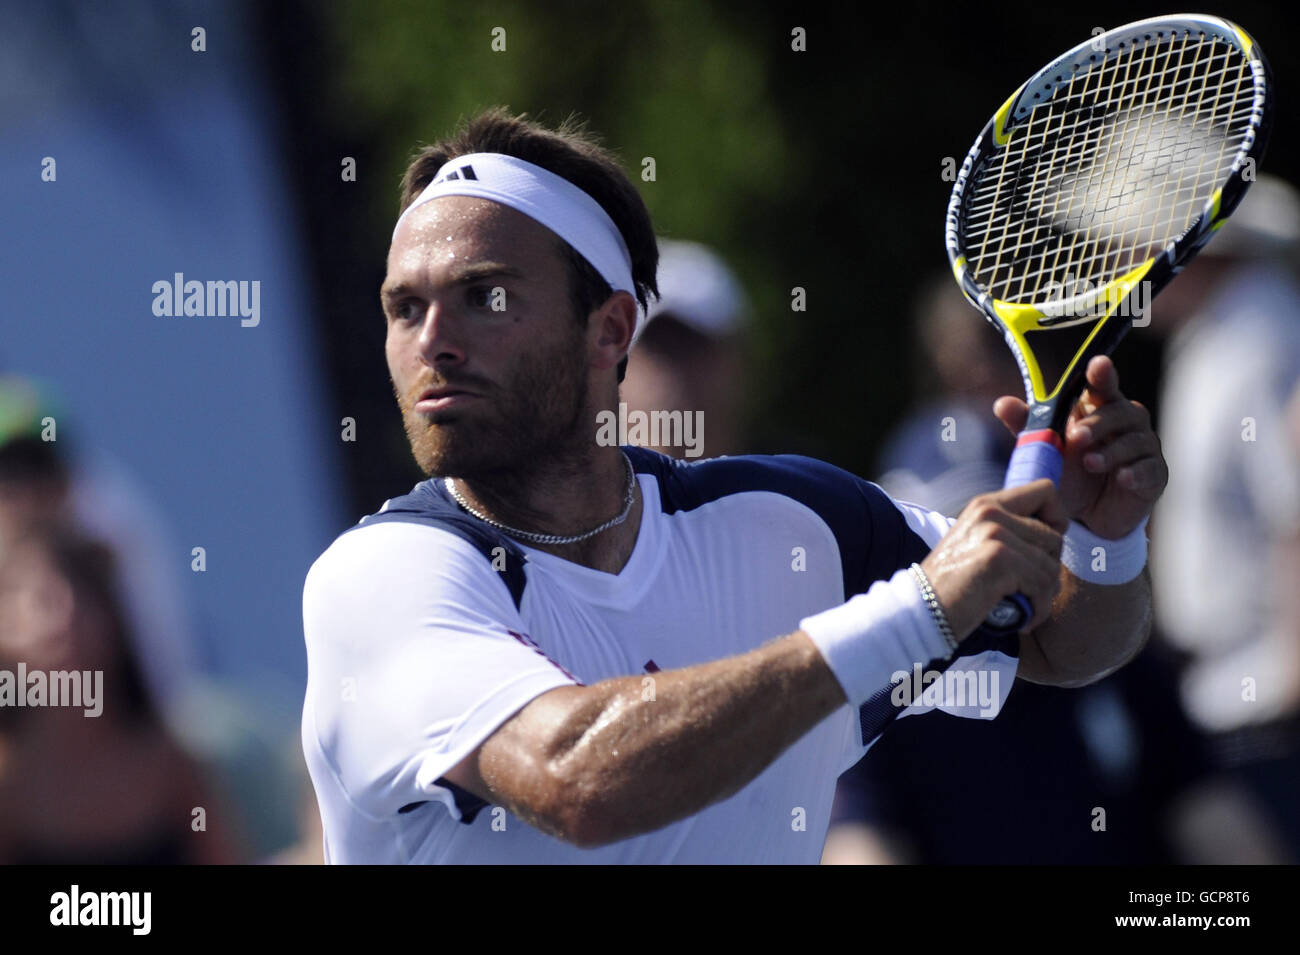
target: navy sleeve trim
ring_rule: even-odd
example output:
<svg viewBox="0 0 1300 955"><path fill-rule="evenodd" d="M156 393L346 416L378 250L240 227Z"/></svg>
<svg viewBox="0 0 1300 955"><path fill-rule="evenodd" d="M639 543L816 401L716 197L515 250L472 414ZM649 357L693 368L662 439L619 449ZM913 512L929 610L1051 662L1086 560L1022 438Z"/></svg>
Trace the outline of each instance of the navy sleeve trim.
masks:
<svg viewBox="0 0 1300 955"><path fill-rule="evenodd" d="M504 567L494 566L506 584L516 608L520 608L527 578L524 572L525 554L509 537L465 512L446 492L441 480L430 480L417 485L409 494L389 500L384 509L364 519L348 531L378 523L391 522L417 523L441 528L452 533L471 544L491 563L497 555L494 550L501 547L505 555Z"/></svg>
<svg viewBox="0 0 1300 955"><path fill-rule="evenodd" d="M480 798L448 780L444 776L436 780L436 785L446 788L451 791L457 808L461 815L461 824L472 824L477 814L489 804ZM399 814L407 814L421 807L429 804L429 799L406 804L397 810Z"/></svg>
<svg viewBox="0 0 1300 955"><path fill-rule="evenodd" d="M435 783L444 787L452 792L458 810L461 814L461 824L472 824L480 811L489 805L488 802L441 776Z"/></svg>

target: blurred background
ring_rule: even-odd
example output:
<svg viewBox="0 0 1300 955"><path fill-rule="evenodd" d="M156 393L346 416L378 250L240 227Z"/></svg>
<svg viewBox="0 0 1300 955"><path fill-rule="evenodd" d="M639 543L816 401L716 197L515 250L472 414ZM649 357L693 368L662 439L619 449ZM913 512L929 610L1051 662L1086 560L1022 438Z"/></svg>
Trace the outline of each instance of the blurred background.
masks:
<svg viewBox="0 0 1300 955"><path fill-rule="evenodd" d="M478 109L498 103L553 124L578 111L621 157L671 248L677 285L634 346L624 396L631 407L705 409L705 454L790 451L821 457L948 513L997 482L1009 446L990 410L993 396L1020 392L1012 358L948 285L941 229L951 176L992 110L1046 59L1104 29L1183 5L1106 3L1053 10L1025 2L971 11L917 3L881 16L852 4L415 2L0 2L0 626L0 664L104 669L105 718L63 718L54 710L0 708L0 861L319 861L319 826L297 736L305 677L299 598L307 567L338 533L419 481L387 378L377 294L407 158ZM903 720L844 781L826 861L1300 861L1296 714L1300 699L1300 489L1300 296L1295 287L1297 144L1289 117L1297 68L1286 8L1234 1L1206 10L1241 22L1269 54L1278 90L1277 122L1263 169L1277 178L1230 242L1225 236L1156 302L1152 327L1131 334L1117 356L1125 391L1152 409L1175 475L1151 528L1159 619L1151 649L1133 666L1087 691L1043 691L1020 684L998 721ZM256 313L207 317L158 315L158 281L257 282ZM1094 806L1112 807L1105 832L1092 827Z"/></svg>

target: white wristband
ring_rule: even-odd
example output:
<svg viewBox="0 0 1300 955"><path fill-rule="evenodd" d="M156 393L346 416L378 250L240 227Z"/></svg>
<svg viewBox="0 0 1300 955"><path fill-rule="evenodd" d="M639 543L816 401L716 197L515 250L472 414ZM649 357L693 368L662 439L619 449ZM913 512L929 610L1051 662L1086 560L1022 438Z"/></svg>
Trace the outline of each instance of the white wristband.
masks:
<svg viewBox="0 0 1300 955"><path fill-rule="evenodd" d="M1072 521L1063 539L1061 562L1076 578L1100 585L1117 585L1127 583L1139 576L1147 562L1147 544L1146 529L1149 518L1144 518L1136 528L1122 539L1114 540L1099 537L1077 522Z"/></svg>
<svg viewBox="0 0 1300 955"><path fill-rule="evenodd" d="M924 667L934 660L946 660L952 655L909 569L901 569L887 581L877 581L866 593L857 595L842 605L801 620L799 626L814 642L842 687L850 703L859 707L876 694L890 686L899 672L910 674L917 663Z"/></svg>

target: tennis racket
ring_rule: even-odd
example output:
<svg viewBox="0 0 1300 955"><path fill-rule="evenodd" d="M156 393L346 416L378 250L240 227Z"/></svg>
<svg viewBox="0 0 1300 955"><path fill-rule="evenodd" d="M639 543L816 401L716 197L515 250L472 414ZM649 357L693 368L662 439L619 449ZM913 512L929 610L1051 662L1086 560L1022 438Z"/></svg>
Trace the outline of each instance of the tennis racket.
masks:
<svg viewBox="0 0 1300 955"><path fill-rule="evenodd" d="M1010 488L1046 477L1059 482L1063 464L1063 430L1084 383L1084 371L1092 356L1110 353L1134 323L1147 324L1151 300L1199 251L1233 212L1251 183L1266 144L1273 109L1270 70L1256 42L1236 24L1211 16L1179 15L1142 20L1098 35L1058 57L1023 84L992 117L965 158L952 191L946 218L946 246L955 277L967 298L1002 332L1019 365L1030 413L1011 458L1003 487ZM1018 630L1034 615L1029 601L1019 593L1000 602L984 625L998 634Z"/></svg>

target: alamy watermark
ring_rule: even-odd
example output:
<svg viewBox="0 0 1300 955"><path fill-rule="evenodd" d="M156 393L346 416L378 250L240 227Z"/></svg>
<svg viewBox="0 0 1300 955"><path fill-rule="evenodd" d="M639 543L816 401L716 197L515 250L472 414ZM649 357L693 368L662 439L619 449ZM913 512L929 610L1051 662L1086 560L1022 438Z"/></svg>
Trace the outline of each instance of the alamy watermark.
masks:
<svg viewBox="0 0 1300 955"><path fill-rule="evenodd" d="M154 282L151 289L155 296L152 307L153 315L161 317L213 317L240 316L242 327L256 327L260 322L260 280L212 281L185 280L183 273L174 273L173 281L161 280Z"/></svg>
<svg viewBox="0 0 1300 955"><path fill-rule="evenodd" d="M103 706L103 671L28 670L25 663L19 662L15 671L0 668L0 707L83 707L85 717L101 716Z"/></svg>
<svg viewBox="0 0 1300 955"><path fill-rule="evenodd" d="M79 885L73 884L68 892L57 892L51 895L50 924L54 926L130 926L134 935L149 935L151 930L152 893L148 891L95 892L81 890Z"/></svg>
<svg viewBox="0 0 1300 955"><path fill-rule="evenodd" d="M617 415L613 410L602 410L596 415L597 429L596 440L598 445L605 446L633 445L665 448L670 447L684 448L686 458L699 457L703 450L703 411L657 410L653 411L629 410L626 402L619 402Z"/></svg>
<svg viewBox="0 0 1300 955"><path fill-rule="evenodd" d="M923 670L921 663L915 663L911 671L896 670L891 676L891 704L903 709L914 704L925 706L980 706L980 717L988 718L995 717L1000 709L1000 673L997 669L961 670L950 668L943 671Z"/></svg>
<svg viewBox="0 0 1300 955"><path fill-rule="evenodd" d="M1042 289L1041 310L1046 318L1099 318L1109 314L1112 308L1118 317L1132 319L1133 327L1145 327L1150 324L1150 307L1153 296L1151 283L1145 280L1137 283L1116 302L1116 294L1105 285L1098 285L1085 278L1075 278L1067 273L1062 281L1049 281Z"/></svg>

